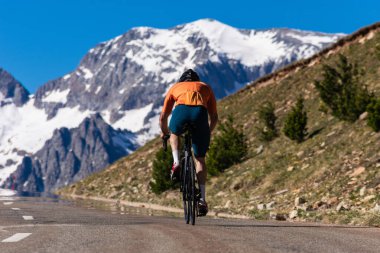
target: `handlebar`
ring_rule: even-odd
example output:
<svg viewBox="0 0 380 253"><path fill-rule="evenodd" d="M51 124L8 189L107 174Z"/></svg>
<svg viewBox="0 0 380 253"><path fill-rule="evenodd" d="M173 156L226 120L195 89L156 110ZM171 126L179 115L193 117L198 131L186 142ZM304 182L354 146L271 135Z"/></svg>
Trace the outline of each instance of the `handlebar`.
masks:
<svg viewBox="0 0 380 253"><path fill-rule="evenodd" d="M164 151L167 151L167 141L170 137L170 135L166 135L162 137L163 147Z"/></svg>

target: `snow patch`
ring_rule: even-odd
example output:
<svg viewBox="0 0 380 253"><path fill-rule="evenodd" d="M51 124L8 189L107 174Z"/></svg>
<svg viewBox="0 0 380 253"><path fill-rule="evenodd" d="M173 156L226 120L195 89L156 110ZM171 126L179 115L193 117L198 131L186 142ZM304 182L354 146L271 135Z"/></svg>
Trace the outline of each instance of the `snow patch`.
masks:
<svg viewBox="0 0 380 253"><path fill-rule="evenodd" d="M66 79L70 78L71 74L66 74L63 78L64 80L68 80Z"/></svg>
<svg viewBox="0 0 380 253"><path fill-rule="evenodd" d="M91 72L92 71L88 69L82 66L83 67L78 68L81 70L84 75L83 77L86 79L89 79L93 77L95 75Z"/></svg>
<svg viewBox="0 0 380 253"><path fill-rule="evenodd" d="M114 128L125 129L130 130L128 131L136 132L140 130L144 127L144 120L145 118L152 109L153 105L153 103L150 104L144 107L137 109L130 110L123 112L124 116L112 125Z"/></svg>
<svg viewBox="0 0 380 253"><path fill-rule="evenodd" d="M324 34L316 35L311 35L313 34L305 35L306 34L301 35L294 33L290 33L287 35L298 40L304 43L311 44L317 44L320 46L325 43L332 43L337 40L338 37L329 35L322 35Z"/></svg>
<svg viewBox="0 0 380 253"><path fill-rule="evenodd" d="M102 88L102 86L98 86L96 92L95 90L95 94L98 94L99 92Z"/></svg>
<svg viewBox="0 0 380 253"><path fill-rule="evenodd" d="M111 122L111 112L107 110L105 111L103 111L100 113L102 117L107 124L111 125L110 120Z"/></svg>
<svg viewBox="0 0 380 253"><path fill-rule="evenodd" d="M45 141L52 137L54 130L62 127L73 128L78 126L83 121L85 117L89 116L92 112L88 111L80 112L79 107L69 108L61 108L55 117L47 121L47 115L43 109L39 109L34 106L34 99L31 99L21 107L16 107L13 103L0 108L0 114L2 119L0 122L0 165L5 168L0 169L0 184L12 173L14 172L24 156L21 153L17 154L17 151L23 151L27 154L33 154L43 147ZM9 166L5 166L8 160L14 161L15 163Z"/></svg>
<svg viewBox="0 0 380 253"><path fill-rule="evenodd" d="M70 90L71 89L66 89L68 90L59 91L61 90L56 90L50 91L46 94L44 98L42 98L42 102L46 102L61 103L65 104L67 101L67 95L69 94Z"/></svg>
<svg viewBox="0 0 380 253"><path fill-rule="evenodd" d="M286 53L285 46L283 43L274 43L274 37L277 32L269 31L253 31L248 34L243 33L237 29L214 20L202 19L186 25L187 29L200 31L203 35L207 37L210 43L212 48L216 49L217 52L226 54L230 58L240 60L243 64L252 66L261 64L270 59L276 58Z"/></svg>

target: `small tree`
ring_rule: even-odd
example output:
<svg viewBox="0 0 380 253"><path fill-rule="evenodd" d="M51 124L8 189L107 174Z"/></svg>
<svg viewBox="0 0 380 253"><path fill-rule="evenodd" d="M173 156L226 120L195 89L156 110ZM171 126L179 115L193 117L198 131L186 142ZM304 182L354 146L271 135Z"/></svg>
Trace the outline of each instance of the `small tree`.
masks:
<svg viewBox="0 0 380 253"><path fill-rule="evenodd" d="M367 109L368 115L367 122L370 127L373 128L374 131L379 132L380 130L380 99L372 99L372 102L368 105Z"/></svg>
<svg viewBox="0 0 380 253"><path fill-rule="evenodd" d="M275 125L276 123L277 118L274 112L275 109L273 104L269 102L260 107L259 110L259 118L263 126L264 127L258 128L259 132L260 139L264 141L270 141L274 139L274 138L278 136L277 130Z"/></svg>
<svg viewBox="0 0 380 253"><path fill-rule="evenodd" d="M227 119L225 123L220 123L218 128L219 134L213 138L207 157L206 162L209 174L212 175L216 175L223 171L232 165L237 163L241 161L247 153L247 145L246 138L241 128L234 126L234 122L233 118L230 114Z"/></svg>
<svg viewBox="0 0 380 253"><path fill-rule="evenodd" d="M286 117L283 129L284 134L292 140L294 140L298 142L298 143L302 142L307 134L307 127L306 129L307 121L307 114L304 109L304 100L301 96L297 100L296 104L292 109L290 113Z"/></svg>
<svg viewBox="0 0 380 253"><path fill-rule="evenodd" d="M334 116L342 120L353 122L357 120L360 115L364 112L371 99L372 95L368 91L366 87L362 82L363 73L356 64L349 63L347 58L343 55L339 55L339 61L336 68L327 65L323 65L323 79L320 81L315 81L315 86L318 91L323 102L331 109Z"/></svg>
<svg viewBox="0 0 380 253"><path fill-rule="evenodd" d="M165 152L162 148L156 153L155 158L153 162L153 181L149 183L154 193L159 194L169 189L174 188L174 183L171 181L170 176L170 169L173 163L172 153L170 147L167 148L169 149Z"/></svg>

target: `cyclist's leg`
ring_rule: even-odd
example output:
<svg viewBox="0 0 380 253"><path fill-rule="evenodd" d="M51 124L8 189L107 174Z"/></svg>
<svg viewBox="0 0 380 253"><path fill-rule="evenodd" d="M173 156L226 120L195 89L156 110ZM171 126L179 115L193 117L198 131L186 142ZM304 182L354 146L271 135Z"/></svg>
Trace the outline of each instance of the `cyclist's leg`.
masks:
<svg viewBox="0 0 380 253"><path fill-rule="evenodd" d="M204 161L205 156L210 143L210 130L208 122L208 116L206 108L199 106L194 108L192 115L192 123L196 126L192 133L192 140L194 155L197 159L196 160L197 168L197 172L205 170L206 168Z"/></svg>
<svg viewBox="0 0 380 253"><path fill-rule="evenodd" d="M200 185L204 185L206 183L207 175L207 170L205 162L205 157L199 157L195 156L195 161L197 176L198 182Z"/></svg>
<svg viewBox="0 0 380 253"><path fill-rule="evenodd" d="M177 105L174 110L173 110L171 119L169 124L169 128L171 132L170 141L170 143L172 150L174 162L178 165L179 165L179 149L180 145L179 140L180 140L179 136L183 133L184 129L183 128L185 124L188 120L188 114L186 106L182 105Z"/></svg>
<svg viewBox="0 0 380 253"><path fill-rule="evenodd" d="M193 150L194 152L196 168L198 181L201 192L201 199L205 200L205 185L207 177L207 170L205 162L205 157L210 141L210 131L208 121L208 117L207 110L203 107L199 107L193 111L196 112L192 115L194 116L193 121L197 127L193 131L192 138Z"/></svg>
<svg viewBox="0 0 380 253"><path fill-rule="evenodd" d="M199 157L195 156L195 161L197 172L197 177L199 185L200 195L201 195L198 204L198 214L199 216L203 216L207 215L208 211L208 208L206 200L206 187L207 171L205 161L205 157Z"/></svg>

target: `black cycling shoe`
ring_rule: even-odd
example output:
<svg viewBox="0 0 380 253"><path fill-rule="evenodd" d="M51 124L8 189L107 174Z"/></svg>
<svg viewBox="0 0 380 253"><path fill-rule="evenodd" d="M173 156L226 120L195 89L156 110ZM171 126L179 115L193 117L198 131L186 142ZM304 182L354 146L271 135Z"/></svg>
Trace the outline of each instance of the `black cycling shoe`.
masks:
<svg viewBox="0 0 380 253"><path fill-rule="evenodd" d="M206 201L203 200L199 200L198 205L198 216L206 216L208 212L208 206L206 202Z"/></svg>
<svg viewBox="0 0 380 253"><path fill-rule="evenodd" d="M180 167L179 165L175 165L173 164L171 171L171 172L170 176L172 181L177 182L180 180Z"/></svg>

